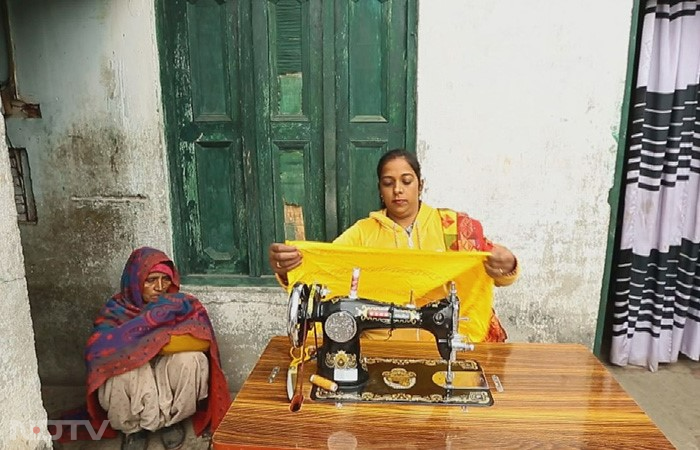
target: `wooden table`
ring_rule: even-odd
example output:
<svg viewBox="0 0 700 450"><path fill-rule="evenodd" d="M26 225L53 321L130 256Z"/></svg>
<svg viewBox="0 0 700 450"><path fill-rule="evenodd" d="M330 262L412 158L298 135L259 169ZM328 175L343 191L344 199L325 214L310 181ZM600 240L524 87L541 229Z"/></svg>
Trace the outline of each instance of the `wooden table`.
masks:
<svg viewBox="0 0 700 450"><path fill-rule="evenodd" d="M272 339L213 436L213 449L294 448L324 449L407 448L415 449L508 448L620 448L651 449L674 448L669 441L587 348L576 344L477 344L474 352L460 353L458 358L477 360L482 366L494 397L494 404L489 407L384 403L343 403L341 407L329 402L315 402L309 398L311 383L304 384L304 402L300 412L290 413L286 392L286 370L290 360L288 337L279 336ZM435 344L430 342L404 342L362 341L362 352L366 356L440 359ZM316 371L315 361L304 366L306 378ZM495 390L491 375L497 375L502 385L502 393ZM274 366L281 368L270 384L268 379Z"/></svg>

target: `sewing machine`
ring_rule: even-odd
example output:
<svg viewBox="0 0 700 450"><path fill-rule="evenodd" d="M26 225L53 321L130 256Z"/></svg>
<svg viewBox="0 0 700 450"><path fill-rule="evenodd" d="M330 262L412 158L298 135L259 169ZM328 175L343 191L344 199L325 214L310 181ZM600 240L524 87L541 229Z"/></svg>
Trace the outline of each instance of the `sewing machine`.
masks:
<svg viewBox="0 0 700 450"><path fill-rule="evenodd" d="M292 289L289 300L288 333L292 346L297 349L302 346L309 330L317 323L323 323L323 343L317 351L317 374L336 383L340 393L361 391L370 378L368 359L361 354L360 337L365 330L380 329L419 328L431 332L435 339L442 366L446 366L446 370L431 374L434 383L445 390L440 395L450 396L453 389L466 386L455 386L453 366L456 362L456 351L473 350L473 344L466 342L458 332L459 314L459 302L453 282L447 297L419 308L412 305L397 305L364 298L357 298L352 289L348 296L337 296L326 300L327 292L322 285L297 283ZM382 372L384 383L399 389L416 384L416 370L404 369L401 364L409 360L398 360L400 364L394 364ZM475 362L470 362L469 373L478 377L477 383L472 381L469 387L487 388L481 369ZM435 362L429 366L438 367ZM361 400L367 399L365 394Z"/></svg>

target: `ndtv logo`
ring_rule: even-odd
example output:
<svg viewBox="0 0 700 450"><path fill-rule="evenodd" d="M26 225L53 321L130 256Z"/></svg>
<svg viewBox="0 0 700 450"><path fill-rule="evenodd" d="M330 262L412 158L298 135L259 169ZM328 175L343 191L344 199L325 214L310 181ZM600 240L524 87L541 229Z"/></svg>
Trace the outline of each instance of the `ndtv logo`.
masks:
<svg viewBox="0 0 700 450"><path fill-rule="evenodd" d="M47 420L47 430L50 435L52 440L57 440L62 438L65 431L71 440L77 440L78 430L81 427L86 430L92 440L100 440L109 424L108 420L103 421L99 429L95 429L89 420ZM17 421L11 421L10 426L15 433L24 437L25 439L30 440L37 438L41 439L44 437L39 435L43 430L38 426L28 427L25 422Z"/></svg>

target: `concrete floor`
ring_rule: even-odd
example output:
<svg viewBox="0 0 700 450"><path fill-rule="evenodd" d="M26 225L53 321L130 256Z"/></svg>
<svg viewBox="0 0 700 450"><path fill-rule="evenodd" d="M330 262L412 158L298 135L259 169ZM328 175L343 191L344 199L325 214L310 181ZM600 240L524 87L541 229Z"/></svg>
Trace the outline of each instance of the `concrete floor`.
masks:
<svg viewBox="0 0 700 450"><path fill-rule="evenodd" d="M683 357L677 364L661 365L658 371L653 373L643 368L631 366L626 367L608 366L612 374L661 430L675 447L680 450L700 450L700 363ZM84 391L83 387L64 387L50 386L43 389L44 405L51 418L58 412L79 405ZM66 444L55 444L55 449L70 450L120 450L121 438L100 441L85 441ZM189 450L207 450L210 445L210 437L195 437L188 422L188 432L184 449ZM150 436L148 450L163 450L158 434Z"/></svg>
<svg viewBox="0 0 700 450"><path fill-rule="evenodd" d="M608 366L613 375L623 387L634 399L677 449L682 450L700 450L700 362L690 360L681 356L677 363L660 365L658 371L653 373L644 368L632 366L623 367L613 366Z"/></svg>

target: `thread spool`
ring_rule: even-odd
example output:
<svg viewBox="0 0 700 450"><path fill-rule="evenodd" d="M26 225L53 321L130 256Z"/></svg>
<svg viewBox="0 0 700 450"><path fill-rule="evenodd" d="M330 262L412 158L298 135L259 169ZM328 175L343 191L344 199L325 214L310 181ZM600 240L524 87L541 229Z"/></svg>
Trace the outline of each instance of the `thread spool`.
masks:
<svg viewBox="0 0 700 450"><path fill-rule="evenodd" d="M348 298L353 299L358 298L358 288L360 273L360 267L355 267L352 272L352 276L350 290Z"/></svg>
<svg viewBox="0 0 700 450"><path fill-rule="evenodd" d="M333 381L324 377L314 374L310 378L310 382L315 385L328 391L332 392L336 392L338 388L338 384Z"/></svg>

